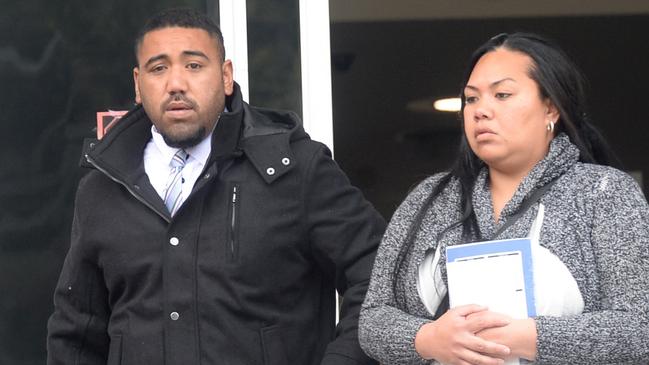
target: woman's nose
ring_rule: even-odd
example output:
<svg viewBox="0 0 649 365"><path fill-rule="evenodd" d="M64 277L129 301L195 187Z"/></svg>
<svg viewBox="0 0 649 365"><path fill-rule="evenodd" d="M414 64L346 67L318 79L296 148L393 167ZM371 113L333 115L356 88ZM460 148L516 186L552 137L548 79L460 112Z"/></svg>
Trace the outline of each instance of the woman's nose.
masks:
<svg viewBox="0 0 649 365"><path fill-rule="evenodd" d="M486 119L491 119L493 116L493 110L487 101L481 100L476 102L474 106L474 118L476 121Z"/></svg>

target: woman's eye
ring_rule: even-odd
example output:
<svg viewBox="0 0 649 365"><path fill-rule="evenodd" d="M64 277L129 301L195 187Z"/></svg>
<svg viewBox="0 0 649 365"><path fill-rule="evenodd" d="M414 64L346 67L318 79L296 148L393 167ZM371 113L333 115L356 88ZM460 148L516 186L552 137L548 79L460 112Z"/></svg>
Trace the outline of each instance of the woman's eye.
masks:
<svg viewBox="0 0 649 365"><path fill-rule="evenodd" d="M509 93L504 93L500 92L502 93L496 93L496 98L499 99L503 100L508 98L513 94Z"/></svg>
<svg viewBox="0 0 649 365"><path fill-rule="evenodd" d="M475 96L466 96L465 99L465 103L467 104L471 104L476 102L478 98Z"/></svg>

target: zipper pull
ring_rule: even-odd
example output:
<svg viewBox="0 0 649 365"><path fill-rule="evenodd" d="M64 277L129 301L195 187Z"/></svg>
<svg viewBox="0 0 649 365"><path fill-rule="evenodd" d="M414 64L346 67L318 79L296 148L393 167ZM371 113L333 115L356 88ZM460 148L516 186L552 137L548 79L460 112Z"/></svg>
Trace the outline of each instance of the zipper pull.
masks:
<svg viewBox="0 0 649 365"><path fill-rule="evenodd" d="M234 259L236 254L235 248L236 244L237 215L237 187L233 185L232 192L231 206L230 229L230 249L231 259Z"/></svg>

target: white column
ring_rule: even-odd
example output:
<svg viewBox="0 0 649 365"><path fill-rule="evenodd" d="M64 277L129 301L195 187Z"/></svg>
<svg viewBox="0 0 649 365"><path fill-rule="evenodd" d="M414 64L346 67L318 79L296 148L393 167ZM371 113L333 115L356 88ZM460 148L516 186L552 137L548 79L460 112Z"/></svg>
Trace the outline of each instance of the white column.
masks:
<svg viewBox="0 0 649 365"><path fill-rule="evenodd" d="M223 34L226 52L226 59L232 59L234 70L234 79L240 86L244 101L249 101L249 88L247 28L246 0L219 0L220 27Z"/></svg>
<svg viewBox="0 0 649 365"><path fill-rule="evenodd" d="M302 101L303 119L305 128L312 138L325 144L333 151L333 134L330 45L329 7L328 0L299 0L300 16L300 37L302 84Z"/></svg>
<svg viewBox="0 0 649 365"><path fill-rule="evenodd" d="M334 149L333 136L331 70L329 11L328 0L299 0L300 16L300 40L301 56L302 100L303 120L305 129L313 139L326 144L333 153ZM339 320L339 298L336 292L336 324Z"/></svg>

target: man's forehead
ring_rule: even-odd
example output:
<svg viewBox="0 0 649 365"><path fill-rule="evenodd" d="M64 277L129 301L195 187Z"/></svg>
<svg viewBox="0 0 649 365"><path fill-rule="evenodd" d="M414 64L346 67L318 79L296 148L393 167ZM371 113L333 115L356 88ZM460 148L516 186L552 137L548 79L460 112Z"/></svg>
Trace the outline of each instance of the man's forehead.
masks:
<svg viewBox="0 0 649 365"><path fill-rule="evenodd" d="M142 40L142 44L154 42L167 42L176 40L183 41L188 41L195 40L202 41L216 39L208 32L201 28L192 28L173 26L160 28L151 30L144 34Z"/></svg>
<svg viewBox="0 0 649 365"><path fill-rule="evenodd" d="M138 50L138 57L150 57L157 54L178 55L184 56L199 52L206 55L219 54L218 40L205 30L200 28L166 27L152 30L144 34L142 41Z"/></svg>

